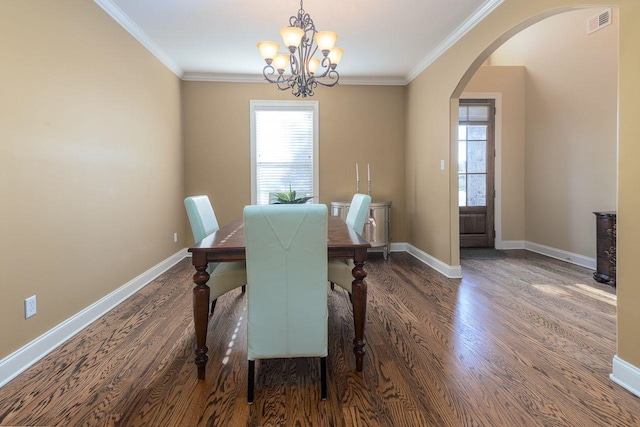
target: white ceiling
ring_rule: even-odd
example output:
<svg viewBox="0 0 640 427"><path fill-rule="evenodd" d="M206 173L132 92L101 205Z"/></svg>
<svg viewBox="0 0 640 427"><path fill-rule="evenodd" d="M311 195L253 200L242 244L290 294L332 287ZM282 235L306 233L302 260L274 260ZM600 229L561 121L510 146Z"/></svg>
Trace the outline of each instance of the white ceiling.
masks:
<svg viewBox="0 0 640 427"><path fill-rule="evenodd" d="M289 17L296 14L300 6L299 0L94 0L178 76L186 80L261 81L264 64L255 43L264 40L272 40L281 43L279 29L288 25ZM339 34L337 45L346 51L338 68L343 83L406 84L504 0L306 0L304 9L312 18L318 30L332 30Z"/></svg>

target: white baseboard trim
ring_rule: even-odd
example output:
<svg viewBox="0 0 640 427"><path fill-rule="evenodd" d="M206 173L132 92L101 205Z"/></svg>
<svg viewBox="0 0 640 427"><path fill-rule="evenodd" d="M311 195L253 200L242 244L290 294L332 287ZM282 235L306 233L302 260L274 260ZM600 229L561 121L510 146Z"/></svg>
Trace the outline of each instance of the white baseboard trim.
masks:
<svg viewBox="0 0 640 427"><path fill-rule="evenodd" d="M596 259L535 243L527 241L514 240L516 241L496 241L496 249L506 250L519 249L524 249L594 270L596 269ZM453 266L446 264L434 257L408 243L391 243L391 252L407 252L444 275L449 278L461 278L462 274L461 265Z"/></svg>
<svg viewBox="0 0 640 427"><path fill-rule="evenodd" d="M391 243L390 246L390 252L406 252L407 250L407 243L403 242L397 242L395 243Z"/></svg>
<svg viewBox="0 0 640 427"><path fill-rule="evenodd" d="M596 259L558 249L535 243L526 241L525 244L524 249L574 264L594 270L596 269Z"/></svg>
<svg viewBox="0 0 640 427"><path fill-rule="evenodd" d="M613 359L613 371L610 375L610 379L630 392L639 397L640 397L640 368L637 367L621 359L616 355Z"/></svg>
<svg viewBox="0 0 640 427"><path fill-rule="evenodd" d="M408 243L401 244L397 244L396 251L405 251L424 263L434 269L448 278L462 278L462 270L460 265L456 266L452 266L445 263ZM400 249L400 245L402 245L402 249Z"/></svg>
<svg viewBox="0 0 640 427"><path fill-rule="evenodd" d="M173 266L186 256L187 250L183 249L130 281L63 322L11 354L0 361L0 387L1 387L86 327L94 321L105 314Z"/></svg>
<svg viewBox="0 0 640 427"><path fill-rule="evenodd" d="M516 241L496 241L495 244L496 249L501 250L506 250L525 249L525 241L518 240Z"/></svg>
<svg viewBox="0 0 640 427"><path fill-rule="evenodd" d="M596 259L577 254L532 242L516 240L518 241L496 241L495 245L497 249L505 250L520 249L524 249L574 264L594 270L596 269Z"/></svg>

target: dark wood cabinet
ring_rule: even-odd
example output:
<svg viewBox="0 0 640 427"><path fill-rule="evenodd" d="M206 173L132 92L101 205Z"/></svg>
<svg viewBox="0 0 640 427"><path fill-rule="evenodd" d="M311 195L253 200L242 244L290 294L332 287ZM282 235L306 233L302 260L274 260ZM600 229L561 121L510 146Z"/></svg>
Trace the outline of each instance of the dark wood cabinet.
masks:
<svg viewBox="0 0 640 427"><path fill-rule="evenodd" d="M597 247L597 269L593 276L596 281L609 284L615 286L616 284L616 212L594 212L596 219Z"/></svg>

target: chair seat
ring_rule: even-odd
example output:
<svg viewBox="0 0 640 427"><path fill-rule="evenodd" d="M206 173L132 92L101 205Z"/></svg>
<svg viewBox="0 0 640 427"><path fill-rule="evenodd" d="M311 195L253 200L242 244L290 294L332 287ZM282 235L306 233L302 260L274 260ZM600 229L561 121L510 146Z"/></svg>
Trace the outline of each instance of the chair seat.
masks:
<svg viewBox="0 0 640 427"><path fill-rule="evenodd" d="M352 283L354 279L352 272L355 267L353 260L349 259L345 260L331 260L328 264L328 281L337 285L343 288L348 292L351 293L352 289Z"/></svg>
<svg viewBox="0 0 640 427"><path fill-rule="evenodd" d="M210 288L210 299L214 300L225 293L236 288L247 284L246 264L241 262L221 262L215 266L210 274L210 278L207 283Z"/></svg>

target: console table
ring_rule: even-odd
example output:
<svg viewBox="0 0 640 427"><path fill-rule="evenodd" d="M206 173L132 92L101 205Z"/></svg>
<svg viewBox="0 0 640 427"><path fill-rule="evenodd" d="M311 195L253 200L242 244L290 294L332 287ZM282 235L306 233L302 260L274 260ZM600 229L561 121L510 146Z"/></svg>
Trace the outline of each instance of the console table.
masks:
<svg viewBox="0 0 640 427"><path fill-rule="evenodd" d="M390 221L391 201L385 202L373 202L370 204L369 211L364 227L362 235L371 245L372 250L382 251L384 259L386 260L390 251L390 246L389 227ZM331 202L331 215L339 217L344 220L346 219L351 202Z"/></svg>

